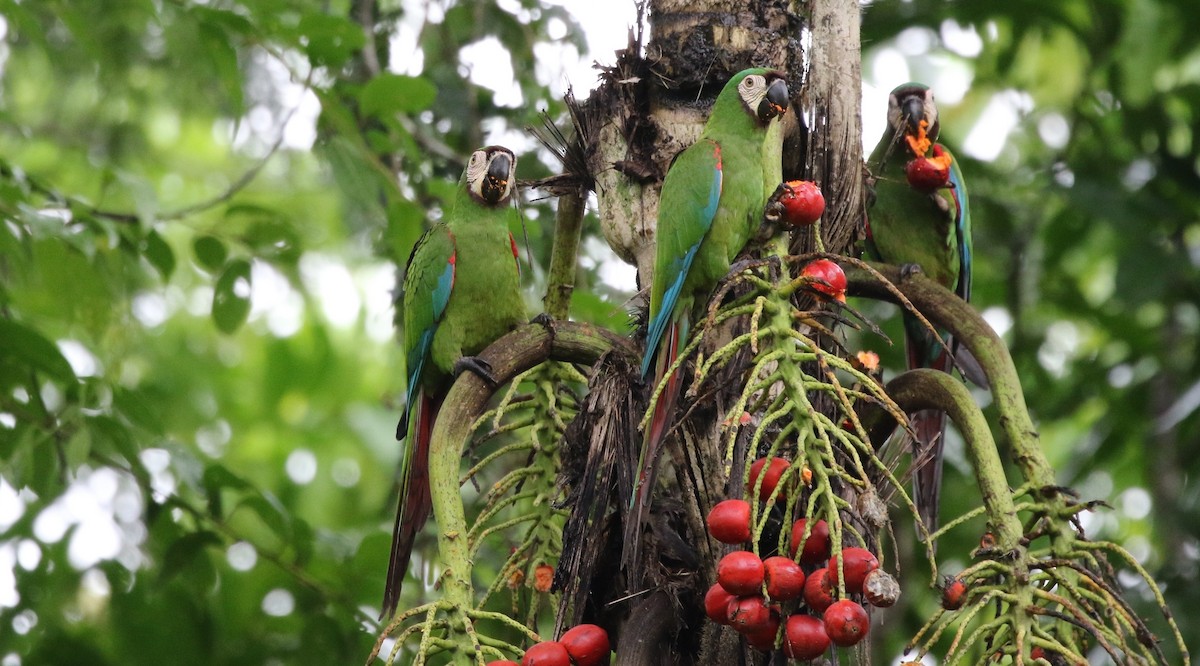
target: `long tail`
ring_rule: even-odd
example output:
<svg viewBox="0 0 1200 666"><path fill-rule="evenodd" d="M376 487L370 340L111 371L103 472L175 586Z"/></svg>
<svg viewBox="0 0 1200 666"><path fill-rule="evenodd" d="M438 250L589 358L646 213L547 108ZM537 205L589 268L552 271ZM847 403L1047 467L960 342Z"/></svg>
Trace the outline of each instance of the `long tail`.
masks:
<svg viewBox="0 0 1200 666"><path fill-rule="evenodd" d="M380 620L390 618L397 608L416 535L427 521L432 509L428 471L428 460L431 435L439 403L423 391L419 395L416 407L410 412L406 438L407 449L401 472L401 484L396 520L394 525L390 556Z"/></svg>
<svg viewBox="0 0 1200 666"><path fill-rule="evenodd" d="M913 445L914 483L913 499L925 528L931 533L937 529L939 524L940 491L943 467L943 454L946 416L944 412L935 410L924 410L909 415L910 422L916 435ZM908 368L926 367L950 373L952 366L951 355L914 321L910 324L906 317L906 347Z"/></svg>
<svg viewBox="0 0 1200 666"><path fill-rule="evenodd" d="M655 405L651 419L645 430L629 512L626 517L623 559L623 566L631 578L630 582L633 586L639 582L642 534L640 529L648 517L656 478L661 445L674 416L674 410L681 387L680 372L673 372L670 376ZM685 315L679 319L670 322L656 360L655 389L660 385L668 369L673 365L679 354L681 343L687 339L688 321Z"/></svg>

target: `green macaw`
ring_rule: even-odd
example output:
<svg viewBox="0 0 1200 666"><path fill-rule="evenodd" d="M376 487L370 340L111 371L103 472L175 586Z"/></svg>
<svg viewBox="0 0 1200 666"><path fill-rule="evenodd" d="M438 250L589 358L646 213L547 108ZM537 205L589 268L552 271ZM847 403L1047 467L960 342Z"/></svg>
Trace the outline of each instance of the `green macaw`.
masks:
<svg viewBox="0 0 1200 666"><path fill-rule="evenodd" d="M659 386L687 340L696 309L704 307L712 290L759 227L767 200L782 180L782 131L779 119L788 109L789 95L784 73L763 68L750 68L733 76L716 98L712 112L697 141L678 155L663 181L658 211L657 243L648 314L649 322L642 374L645 378L655 366L654 386ZM670 422L681 385L678 372L672 374L657 402L645 432L626 531L626 566L637 563L641 525L649 510L649 498L654 484L660 446Z"/></svg>
<svg viewBox="0 0 1200 666"><path fill-rule="evenodd" d="M430 439L437 413L454 376L467 368L490 380L490 368L480 360L472 357L498 338L526 321L526 311L520 290L520 272L516 245L508 227L516 212L511 202L515 186L515 157L509 149L493 145L473 152L443 221L430 228L416 244L407 264L403 293L403 328L407 378L407 407L396 434L407 442L401 466L401 484L381 617L388 617L395 611L416 534L428 518L432 507L428 473Z"/></svg>
<svg viewBox="0 0 1200 666"><path fill-rule="evenodd" d="M887 128L868 160L875 179L875 203L869 214L868 247L882 261L901 265L907 273L918 267L924 274L953 291L964 300L970 301L972 254L968 193L958 163L944 146L936 143L940 128L938 113L931 89L919 83L906 83L894 89L889 96ZM937 528L944 445L945 413L926 410L909 416L916 436L914 443L914 501L924 524L932 532ZM904 321L908 368L932 368L950 373L956 356L963 358L949 334L939 330L939 335L951 346L948 351L910 314L905 312ZM927 151L933 153L929 159L948 170L944 186L931 190L914 188L907 179L906 163L913 158L927 157Z"/></svg>

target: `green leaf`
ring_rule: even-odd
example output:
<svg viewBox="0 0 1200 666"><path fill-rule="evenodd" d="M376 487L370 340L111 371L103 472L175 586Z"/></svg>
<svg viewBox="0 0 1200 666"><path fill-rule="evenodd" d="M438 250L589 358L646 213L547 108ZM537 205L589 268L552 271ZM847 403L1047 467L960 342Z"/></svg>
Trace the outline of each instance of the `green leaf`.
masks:
<svg viewBox="0 0 1200 666"><path fill-rule="evenodd" d="M219 278L214 288L212 311L213 320L220 331L227 334L233 333L245 322L250 310L250 296L251 278L250 265L247 261L238 259L230 262Z"/></svg>
<svg viewBox="0 0 1200 666"><path fill-rule="evenodd" d="M3 342L0 346L0 358L7 358L17 363L46 373L54 378L66 381L76 379L73 370L56 345L38 332L10 319L0 318L0 338Z"/></svg>
<svg viewBox="0 0 1200 666"><path fill-rule="evenodd" d="M211 24L202 23L198 26L201 40L224 89L232 113L238 115L244 110L244 96L242 86L242 77L236 49L225 31Z"/></svg>
<svg viewBox="0 0 1200 666"><path fill-rule="evenodd" d="M271 495L265 493L260 495L251 495L238 504L238 508L245 507L250 509L280 538L286 540L290 534L289 521L289 515L286 509Z"/></svg>
<svg viewBox="0 0 1200 666"><path fill-rule="evenodd" d="M176 266L176 259L173 251L157 231L152 230L144 237L142 251L148 262L157 269L164 281L169 280Z"/></svg>
<svg viewBox="0 0 1200 666"><path fill-rule="evenodd" d="M137 461L140 450L129 428L123 423L109 416L103 415L87 417L84 422L91 432L92 437L97 448L105 452L114 451L128 461ZM132 470L135 475L145 471L138 465L133 465Z"/></svg>
<svg viewBox="0 0 1200 666"><path fill-rule="evenodd" d="M227 208L225 216L226 220L233 226L244 227L245 231L240 234L239 240L253 250L258 257L291 265L298 261L301 253L301 246L299 234L289 220L276 210L254 205L238 205Z"/></svg>
<svg viewBox="0 0 1200 666"><path fill-rule="evenodd" d="M68 469L72 470L76 469L85 463L92 449L92 443L90 434L87 429L80 429L73 434L67 441L64 450L64 455Z"/></svg>
<svg viewBox="0 0 1200 666"><path fill-rule="evenodd" d="M363 113L386 118L396 113L415 113L429 108L433 103L437 95L437 88L429 81L423 78L386 73L377 76L368 82L362 89L358 97Z"/></svg>
<svg viewBox="0 0 1200 666"><path fill-rule="evenodd" d="M161 583L169 580L184 569L202 553L205 547L223 543L218 535L210 531L201 531L188 534L173 542L164 555L159 577L159 582Z"/></svg>
<svg viewBox="0 0 1200 666"><path fill-rule="evenodd" d="M209 513L219 520L224 520L223 505L223 491L228 490L243 491L251 488L249 483L229 470L225 466L218 464L212 464L207 466L203 474L202 483L208 499Z"/></svg>
<svg viewBox="0 0 1200 666"><path fill-rule="evenodd" d="M215 272L223 267L228 256L228 250L223 242L212 236L202 236L193 241L193 251L199 265L210 272Z"/></svg>
<svg viewBox="0 0 1200 666"><path fill-rule="evenodd" d="M306 40L305 51L314 65L334 67L338 67L347 62L353 54L365 45L366 38L361 26L344 17L319 14L305 14L299 24L300 31Z"/></svg>

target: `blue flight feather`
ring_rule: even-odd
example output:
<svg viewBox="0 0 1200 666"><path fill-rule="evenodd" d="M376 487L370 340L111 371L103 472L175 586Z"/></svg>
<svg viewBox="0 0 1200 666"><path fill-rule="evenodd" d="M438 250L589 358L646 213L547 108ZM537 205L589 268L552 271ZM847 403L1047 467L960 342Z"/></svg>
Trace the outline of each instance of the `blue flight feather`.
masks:
<svg viewBox="0 0 1200 666"><path fill-rule="evenodd" d="M714 219L719 206L723 176L719 157L714 169L707 203L701 211L700 221L706 231L696 243L691 246L682 258L672 262L669 272L676 276L664 293L661 305L654 319L650 324L647 336L646 352L643 359L641 371L644 378L648 375L663 335L666 329L692 263Z"/></svg>

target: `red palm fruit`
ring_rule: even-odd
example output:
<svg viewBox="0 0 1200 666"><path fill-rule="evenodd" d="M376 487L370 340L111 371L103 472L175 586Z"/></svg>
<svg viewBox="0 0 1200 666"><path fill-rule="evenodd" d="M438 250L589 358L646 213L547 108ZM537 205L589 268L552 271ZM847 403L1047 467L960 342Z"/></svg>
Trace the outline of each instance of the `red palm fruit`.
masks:
<svg viewBox="0 0 1200 666"><path fill-rule="evenodd" d="M869 630L869 619L865 609L856 602L849 600L841 600L832 604L823 614L825 629L831 641L837 645L844 647L853 646L863 639Z"/></svg>
<svg viewBox="0 0 1200 666"><path fill-rule="evenodd" d="M608 657L610 650L610 643L606 631L602 628L593 624L580 624L564 632L558 642L563 645L576 666L598 666Z"/></svg>
<svg viewBox="0 0 1200 666"><path fill-rule="evenodd" d="M968 589L966 584L961 578L955 577L947 577L942 588L942 605L945 610L952 611L960 609L965 602Z"/></svg>
<svg viewBox="0 0 1200 666"><path fill-rule="evenodd" d="M819 656L828 650L830 643L824 624L820 619L809 615L797 614L789 616L785 625L784 652L789 658L800 660L810 660Z"/></svg>
<svg viewBox="0 0 1200 666"><path fill-rule="evenodd" d="M730 544L738 544L749 540L751 536L751 505L745 501L738 499L727 499L716 504L707 516L707 527L711 535L720 542Z"/></svg>
<svg viewBox="0 0 1200 666"><path fill-rule="evenodd" d="M863 584L867 574L879 568L879 563L876 557L869 551L860 547L843 548L839 556L835 556L829 566L834 585L837 586L838 576L838 562L840 561L845 574L846 590L848 594L857 594L862 592Z"/></svg>
<svg viewBox="0 0 1200 666"><path fill-rule="evenodd" d="M770 621L770 610L762 596L758 595L737 597L731 600L727 609L728 624L740 633L744 633L760 629Z"/></svg>
<svg viewBox="0 0 1200 666"><path fill-rule="evenodd" d="M818 520L813 525L807 540L803 543L803 549L799 559L802 564L820 564L830 557L830 542L828 525L825 520ZM792 527L791 540L791 552L794 556L799 548L803 536L807 520L802 518L796 521Z"/></svg>
<svg viewBox="0 0 1200 666"><path fill-rule="evenodd" d="M762 485L758 495L760 500L765 502L777 486L782 475L789 465L788 461L782 458L772 457L767 467L768 460L764 458L758 459L751 465L747 489L747 493L752 493L757 483L759 476L763 475ZM786 498L782 491L776 501L782 501ZM762 472L766 465L766 473Z"/></svg>
<svg viewBox="0 0 1200 666"><path fill-rule="evenodd" d="M824 567L811 572L805 581L803 594L805 602L813 613L822 613L834 603L832 580L829 569Z"/></svg>
<svg viewBox="0 0 1200 666"><path fill-rule="evenodd" d="M819 259L806 264L801 271L801 275L814 280L807 286L817 292L840 302L845 302L847 282L843 269L836 263L827 259Z"/></svg>
<svg viewBox="0 0 1200 666"><path fill-rule="evenodd" d="M816 222L822 216L825 206L825 200L819 187L811 181L792 180L786 183L784 193L780 196L779 201L784 210L784 220L789 226L798 227L810 225Z"/></svg>
<svg viewBox="0 0 1200 666"><path fill-rule="evenodd" d="M799 598L803 593L805 576L801 568L791 559L780 556L772 556L763 561L764 567L764 578L768 596L773 601L781 601Z"/></svg>
<svg viewBox="0 0 1200 666"><path fill-rule="evenodd" d="M757 627L749 629L743 632L748 644L761 651L768 652L775 648L775 642L781 622L779 612L773 608L768 607L768 618L764 623Z"/></svg>
<svg viewBox="0 0 1200 666"><path fill-rule="evenodd" d="M509 660L495 660L488 663L484 666L519 666L516 662Z"/></svg>
<svg viewBox="0 0 1200 666"><path fill-rule="evenodd" d="M762 560L752 552L746 551L735 551L724 556L719 562L717 568L717 581L728 592L735 595L752 595L760 592L764 578L764 569Z"/></svg>
<svg viewBox="0 0 1200 666"><path fill-rule="evenodd" d="M719 583L713 585L708 591L705 596L705 611L707 616L713 621L719 624L728 624L728 608L729 604L735 597L728 592Z"/></svg>
<svg viewBox="0 0 1200 666"><path fill-rule="evenodd" d="M906 180L912 188L922 192L932 192L948 185L950 173L948 161L925 157L921 156L911 160L905 165Z"/></svg>
<svg viewBox="0 0 1200 666"><path fill-rule="evenodd" d="M546 641L534 645L527 650L521 662L521 666L570 666L570 658L564 646L558 642Z"/></svg>

